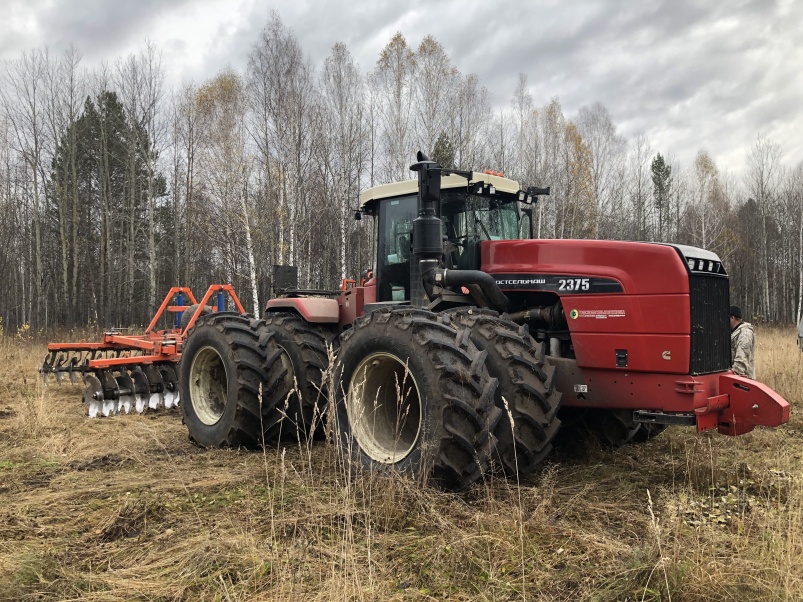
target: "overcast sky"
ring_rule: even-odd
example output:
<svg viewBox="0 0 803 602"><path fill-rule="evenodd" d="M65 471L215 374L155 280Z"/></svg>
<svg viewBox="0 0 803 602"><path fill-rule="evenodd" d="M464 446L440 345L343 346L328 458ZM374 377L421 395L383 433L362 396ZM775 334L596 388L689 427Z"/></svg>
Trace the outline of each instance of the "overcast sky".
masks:
<svg viewBox="0 0 803 602"><path fill-rule="evenodd" d="M476 73L499 108L508 108L520 72L526 74L536 107L558 96L567 117L572 118L581 106L601 102L609 111L620 133L628 139L643 131L655 150L689 165L698 151L705 148L722 168L739 175L744 166L746 153L760 134L779 146L789 168L803 161L803 0L657 0L647 1L499 0L493 1L339 0L0 0L0 59L17 59L23 50L48 47L57 53L72 43L83 55L83 65L90 67L138 52L149 38L161 50L169 86L192 80L199 83L226 66L244 72L249 50L274 9L318 69L336 42L344 42L365 74L373 69L381 50L399 30L414 49L426 34L432 34L444 47L461 74Z"/></svg>

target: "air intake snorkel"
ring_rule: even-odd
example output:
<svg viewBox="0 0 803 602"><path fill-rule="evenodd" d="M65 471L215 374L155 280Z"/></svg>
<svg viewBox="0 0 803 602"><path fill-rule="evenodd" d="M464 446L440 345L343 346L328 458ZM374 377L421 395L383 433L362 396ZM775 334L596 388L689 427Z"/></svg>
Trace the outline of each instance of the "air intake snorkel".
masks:
<svg viewBox="0 0 803 602"><path fill-rule="evenodd" d="M491 275L478 270L446 270L439 265L444 251L443 246L442 224L439 217L441 182L442 173L459 175L471 181L472 172L450 169L445 171L439 164L429 159L422 151L417 152L417 162L409 168L418 173L418 214L412 225L412 252L418 259L425 290L430 301L434 298L434 285L453 286L478 285L497 310L506 310L509 301Z"/></svg>

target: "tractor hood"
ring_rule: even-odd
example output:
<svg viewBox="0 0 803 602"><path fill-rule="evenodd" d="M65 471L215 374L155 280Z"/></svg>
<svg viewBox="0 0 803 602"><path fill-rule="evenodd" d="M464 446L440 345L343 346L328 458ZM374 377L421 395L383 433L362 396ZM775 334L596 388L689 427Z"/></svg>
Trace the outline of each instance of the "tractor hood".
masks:
<svg viewBox="0 0 803 602"><path fill-rule="evenodd" d="M541 239L533 240L482 241L481 246L481 270L492 275L502 290L533 290L572 293L683 294L689 292L689 275L695 273L726 276L721 260L712 252L690 246L653 243L598 240ZM580 278L580 283L570 282Z"/></svg>

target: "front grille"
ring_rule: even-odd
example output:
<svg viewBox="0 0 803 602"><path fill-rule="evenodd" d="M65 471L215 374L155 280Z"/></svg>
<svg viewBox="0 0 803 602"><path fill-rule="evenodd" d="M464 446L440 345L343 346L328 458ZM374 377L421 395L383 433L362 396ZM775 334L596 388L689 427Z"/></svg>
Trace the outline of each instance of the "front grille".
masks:
<svg viewBox="0 0 803 602"><path fill-rule="evenodd" d="M715 275L690 274L691 345L690 354L690 374L705 374L729 369L731 362L729 311L729 289L727 277Z"/></svg>

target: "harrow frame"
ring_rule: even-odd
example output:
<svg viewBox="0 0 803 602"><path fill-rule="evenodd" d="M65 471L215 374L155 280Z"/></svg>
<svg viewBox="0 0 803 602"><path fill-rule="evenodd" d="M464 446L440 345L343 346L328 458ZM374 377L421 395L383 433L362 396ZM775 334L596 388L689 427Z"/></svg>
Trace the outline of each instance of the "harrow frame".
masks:
<svg viewBox="0 0 803 602"><path fill-rule="evenodd" d="M214 284L209 287L199 303L189 287L174 286L170 289L143 334L127 334L121 329L112 329L103 333L102 340L96 342L48 343L48 351L39 370L46 385L51 373L59 384L65 375L75 384L79 373L87 386L84 396L84 402L91 417L129 411L132 406L142 412L145 408L140 397L147 396L147 407L154 409L164 406L169 408L178 403L178 385L174 365L180 361L182 348L188 331L192 328L214 295L216 299L215 311L226 311L226 293L239 313L244 315L245 311L231 284ZM158 330L157 325L166 313L176 314L175 327ZM184 328L180 327L181 314L193 306L198 307ZM137 371L137 388L132 387L128 370ZM148 391L143 391L143 381L147 384Z"/></svg>

